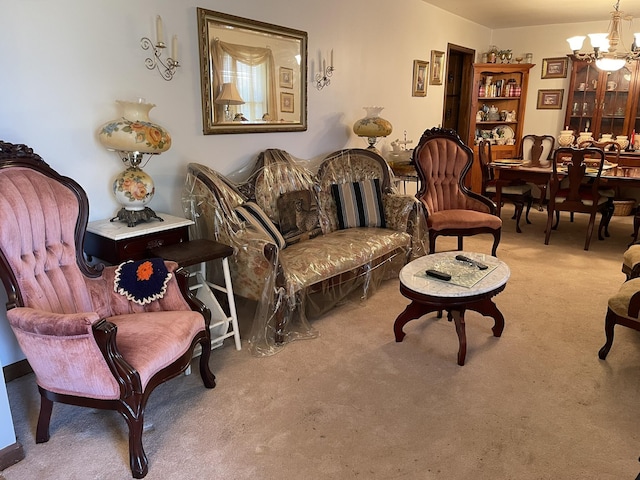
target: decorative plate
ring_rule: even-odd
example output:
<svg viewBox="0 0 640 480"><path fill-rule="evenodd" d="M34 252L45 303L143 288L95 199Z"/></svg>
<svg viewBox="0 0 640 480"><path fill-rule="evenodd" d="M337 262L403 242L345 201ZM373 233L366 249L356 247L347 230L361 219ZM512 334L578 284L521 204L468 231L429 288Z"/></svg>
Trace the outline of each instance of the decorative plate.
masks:
<svg viewBox="0 0 640 480"><path fill-rule="evenodd" d="M515 135L513 130L512 129L512 128L507 125L498 125L492 130L492 134L498 136L498 138L513 139Z"/></svg>

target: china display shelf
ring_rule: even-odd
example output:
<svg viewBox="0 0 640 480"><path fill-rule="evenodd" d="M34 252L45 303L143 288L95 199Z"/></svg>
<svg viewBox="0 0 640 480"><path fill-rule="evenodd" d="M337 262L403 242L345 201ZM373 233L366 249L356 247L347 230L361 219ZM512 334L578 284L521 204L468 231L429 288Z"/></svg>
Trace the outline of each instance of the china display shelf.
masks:
<svg viewBox="0 0 640 480"><path fill-rule="evenodd" d="M495 97L478 97L478 100L519 100L523 97L520 96L515 97L506 97L502 96L498 97L497 96Z"/></svg>
<svg viewBox="0 0 640 480"><path fill-rule="evenodd" d="M494 120L490 121L480 121L476 122L476 125L480 125L501 124L499 125L506 124L510 124L514 125L518 123L517 121L508 121L498 120L492 121Z"/></svg>

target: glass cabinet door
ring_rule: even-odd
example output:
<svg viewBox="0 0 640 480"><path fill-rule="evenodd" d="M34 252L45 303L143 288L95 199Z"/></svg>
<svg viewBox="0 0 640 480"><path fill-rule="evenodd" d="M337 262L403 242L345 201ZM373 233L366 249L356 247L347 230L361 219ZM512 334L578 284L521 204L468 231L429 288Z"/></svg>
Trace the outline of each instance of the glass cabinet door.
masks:
<svg viewBox="0 0 640 480"><path fill-rule="evenodd" d="M631 69L626 66L619 70L614 72L603 72L602 79L603 85L601 86L603 93L601 105L600 104L601 116L599 134L627 135L628 125L624 124L631 101L630 90L632 75Z"/></svg>
<svg viewBox="0 0 640 480"><path fill-rule="evenodd" d="M583 62L574 62L574 76L572 84L573 89L571 93L570 103L567 107L569 112L567 126L576 132L591 131L595 124L599 104L597 95L600 76L599 70L595 68L595 65Z"/></svg>

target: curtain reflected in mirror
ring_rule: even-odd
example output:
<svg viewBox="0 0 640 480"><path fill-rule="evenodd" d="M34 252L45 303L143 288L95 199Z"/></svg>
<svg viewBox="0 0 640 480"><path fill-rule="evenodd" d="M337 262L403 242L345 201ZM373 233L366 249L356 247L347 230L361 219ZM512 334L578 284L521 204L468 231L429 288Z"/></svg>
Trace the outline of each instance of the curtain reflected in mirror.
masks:
<svg viewBox="0 0 640 480"><path fill-rule="evenodd" d="M299 31L198 8L203 120L204 134L291 131L307 130L307 33Z"/></svg>

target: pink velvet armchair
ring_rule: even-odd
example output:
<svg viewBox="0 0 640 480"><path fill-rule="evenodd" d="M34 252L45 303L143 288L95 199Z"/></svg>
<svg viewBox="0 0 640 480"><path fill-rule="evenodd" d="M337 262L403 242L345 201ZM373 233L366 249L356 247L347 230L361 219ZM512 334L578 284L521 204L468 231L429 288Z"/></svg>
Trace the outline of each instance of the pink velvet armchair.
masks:
<svg viewBox="0 0 640 480"><path fill-rule="evenodd" d="M187 292L187 277L174 263L156 260L158 267L152 275L161 274L164 291L148 301L135 303L114 289L117 267L93 268L85 262L82 249L88 217L88 201L85 193L75 181L59 175L28 147L0 142L0 275L8 295L7 318L19 344L34 372L41 397L41 406L36 432L36 443L48 442L50 420L54 402L119 411L129 426L129 455L133 478L143 478L148 470L148 461L142 445L143 419L147 399L156 386L178 375L189 367L196 346L201 344L200 373L205 387L214 388L216 379L209 369L210 342L208 309Z"/></svg>
<svg viewBox="0 0 640 480"><path fill-rule="evenodd" d="M458 250L463 250L463 237L485 233L493 235L492 255L495 256L501 236L502 221L496 214L496 204L486 197L469 190L465 184L465 177L473 162L473 151L463 143L455 131L450 129L433 128L424 132L413 154L413 159L419 178L419 190L416 195L424 207L429 235L429 253L435 253L435 243L438 236L456 236L458 240Z"/></svg>

